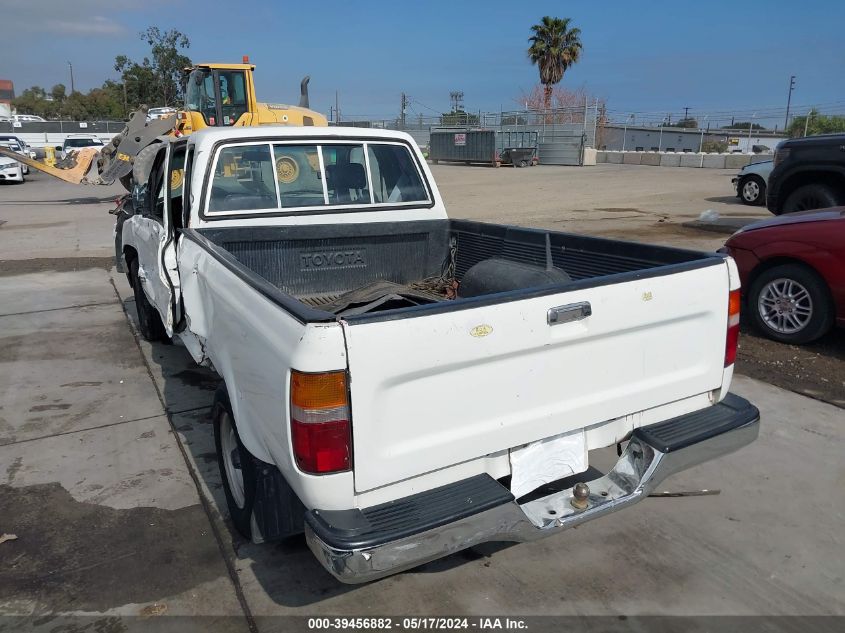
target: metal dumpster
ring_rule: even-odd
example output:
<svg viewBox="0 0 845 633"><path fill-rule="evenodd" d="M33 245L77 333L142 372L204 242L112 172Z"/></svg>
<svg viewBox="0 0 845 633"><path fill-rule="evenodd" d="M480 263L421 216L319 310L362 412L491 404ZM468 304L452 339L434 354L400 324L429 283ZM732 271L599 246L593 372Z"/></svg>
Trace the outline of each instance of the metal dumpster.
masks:
<svg viewBox="0 0 845 633"><path fill-rule="evenodd" d="M443 161L470 163L481 163L499 166L499 155L497 151L496 130L479 130L451 129L449 130L431 130L429 159L436 163Z"/></svg>

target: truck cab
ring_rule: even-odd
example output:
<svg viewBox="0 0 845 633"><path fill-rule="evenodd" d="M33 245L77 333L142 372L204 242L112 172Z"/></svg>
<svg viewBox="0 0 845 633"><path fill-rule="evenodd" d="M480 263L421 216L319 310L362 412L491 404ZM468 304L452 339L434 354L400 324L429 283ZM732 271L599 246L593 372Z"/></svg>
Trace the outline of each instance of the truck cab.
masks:
<svg viewBox="0 0 845 633"><path fill-rule="evenodd" d="M308 78L304 79L301 87L302 97L300 106L281 104L264 104L257 101L254 83L254 65L247 63L246 57L244 64L204 63L185 69L185 111L178 114L177 130L184 135L209 127L230 127L280 124L287 125L326 125L325 117L308 109L307 88Z"/></svg>

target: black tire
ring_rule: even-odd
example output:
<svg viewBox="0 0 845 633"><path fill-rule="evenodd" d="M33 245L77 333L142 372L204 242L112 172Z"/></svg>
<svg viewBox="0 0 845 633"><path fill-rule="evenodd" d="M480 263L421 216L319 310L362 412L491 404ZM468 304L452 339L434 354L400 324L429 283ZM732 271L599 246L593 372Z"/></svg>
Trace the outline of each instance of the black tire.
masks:
<svg viewBox="0 0 845 633"><path fill-rule="evenodd" d="M212 413L212 417L218 465L229 512L233 524L239 533L249 541L252 537L252 517L255 499L257 476L255 459L244 446L238 433L227 390L224 383L216 391ZM243 479L243 490L238 497L243 501L239 504L233 492L223 454L224 434L228 434L230 427L236 444L236 454L231 457L230 464L236 463ZM223 417L228 415L228 421Z"/></svg>
<svg viewBox="0 0 845 633"><path fill-rule="evenodd" d="M838 206L845 204L845 196L839 191L825 184L809 184L797 188L792 193L788 195L782 209L782 213L787 213Z"/></svg>
<svg viewBox="0 0 845 633"><path fill-rule="evenodd" d="M165 329L158 312L149 302L142 287L138 274L138 270L139 266L137 258L132 258L130 265L130 274L132 278L131 283L134 295L139 324L139 329L144 339L151 342L164 341L168 338Z"/></svg>
<svg viewBox="0 0 845 633"><path fill-rule="evenodd" d="M834 320L833 304L829 289L823 278L810 268L801 264L783 264L764 271L751 284L747 300L747 308L752 321L758 330L771 339L781 342L798 345L807 343L817 339L825 334L832 328ZM801 290L805 290L808 298L795 302L795 306L805 312L809 309L809 315L795 313L792 318L794 308L785 307L784 312L777 312L777 306L771 304L772 293L776 294L781 286L783 280L789 281L801 289L792 291L798 297L803 297ZM783 327L779 327L776 320L794 318L803 322L802 326L794 331L784 331ZM793 328L795 324L787 322L784 325ZM763 316L762 311L767 311L767 318Z"/></svg>
<svg viewBox="0 0 845 633"><path fill-rule="evenodd" d="M758 206L764 204L766 199L766 185L762 178L756 175L750 175L739 180L737 188L739 197L743 204L751 206Z"/></svg>
<svg viewBox="0 0 845 633"><path fill-rule="evenodd" d="M155 141L141 150L134 158L131 176L133 182L139 184L145 184L149 178L151 169L161 146L159 141Z"/></svg>

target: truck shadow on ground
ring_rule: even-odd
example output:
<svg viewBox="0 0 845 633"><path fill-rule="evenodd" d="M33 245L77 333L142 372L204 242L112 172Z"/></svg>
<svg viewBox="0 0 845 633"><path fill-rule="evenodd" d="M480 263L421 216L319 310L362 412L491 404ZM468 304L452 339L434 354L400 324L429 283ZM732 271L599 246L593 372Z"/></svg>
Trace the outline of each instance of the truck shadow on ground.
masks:
<svg viewBox="0 0 845 633"><path fill-rule="evenodd" d="M252 575L270 600L282 606L292 608L309 606L352 591L364 591L368 596L376 585L343 585L320 566L301 535L276 543L255 544L243 538L230 522L217 460L210 409L221 378L213 370L197 366L185 348L178 344L146 343L141 344L159 388L165 409L195 471L199 485L208 503L209 511L220 529L224 552L234 552L234 563L245 591L254 591ZM488 566L490 557L513 543L488 543L421 566L404 574L425 574L442 572L475 561ZM124 302L124 308L137 335L138 330L134 299L130 298ZM246 567L251 573L241 571Z"/></svg>
<svg viewBox="0 0 845 633"><path fill-rule="evenodd" d="M724 196L715 196L704 198L705 201L742 206L750 206L748 205L744 205L738 197L734 195L728 195Z"/></svg>

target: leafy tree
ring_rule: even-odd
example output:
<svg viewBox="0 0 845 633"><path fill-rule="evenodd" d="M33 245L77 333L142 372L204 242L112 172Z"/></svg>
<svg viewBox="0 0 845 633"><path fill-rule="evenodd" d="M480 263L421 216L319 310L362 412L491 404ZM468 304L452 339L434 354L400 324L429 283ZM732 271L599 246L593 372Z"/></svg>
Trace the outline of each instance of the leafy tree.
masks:
<svg viewBox="0 0 845 633"><path fill-rule="evenodd" d="M671 127L688 128L692 128L696 129L699 127L696 119L692 117L686 117L688 118L683 118L676 122L676 124Z"/></svg>
<svg viewBox="0 0 845 633"><path fill-rule="evenodd" d="M803 137L806 127L806 136L831 133L845 132L845 116L825 115L819 114L817 110L813 109L808 116L796 116L791 122L787 130L788 135L792 138Z"/></svg>
<svg viewBox="0 0 845 633"><path fill-rule="evenodd" d="M44 89L39 86L33 86L24 90L19 96L12 100L12 104L18 113L29 114L46 117L48 107L46 99L46 93Z"/></svg>
<svg viewBox="0 0 845 633"><path fill-rule="evenodd" d="M151 66L156 80L157 87L160 91L164 106L176 105L182 99L183 95L181 78L183 69L191 65L191 60L178 51L191 47L187 36L175 29L163 32L157 27L149 27L141 36L151 46L152 58Z"/></svg>
<svg viewBox="0 0 845 633"><path fill-rule="evenodd" d="M478 126L480 121L477 114L468 113L462 110L453 110L452 112L442 114L440 118L440 125L448 127L471 126Z"/></svg>
<svg viewBox="0 0 845 633"><path fill-rule="evenodd" d="M19 113L39 115L49 120L56 119L85 120L96 119L122 119L122 105L115 82L108 81L102 88L96 88L85 94L78 91L66 96L64 85L59 84L50 91L51 100L47 99L47 93L40 87L34 86L25 90L13 103Z"/></svg>
<svg viewBox="0 0 845 633"><path fill-rule="evenodd" d="M51 88L50 94L55 101L61 103L65 100L66 96L66 89L65 85L61 84L56 84Z"/></svg>
<svg viewBox="0 0 845 633"><path fill-rule="evenodd" d="M707 140L702 143L701 150L702 152L715 153L723 153L727 151L728 145L726 141Z"/></svg>
<svg viewBox="0 0 845 633"><path fill-rule="evenodd" d="M551 105L552 87L561 81L566 71L579 60L582 49L582 44L580 40L580 29L574 27L570 28L571 18L555 18L548 16L544 16L539 24L535 24L531 28L533 35L529 38L530 46L527 51L532 64L537 65L539 70L540 80L544 87L544 109L549 109Z"/></svg>
<svg viewBox="0 0 845 633"><path fill-rule="evenodd" d="M722 129L735 130L750 130L748 129L764 131L768 129L759 124L746 121L747 122L737 122L731 125L722 126L721 130Z"/></svg>
<svg viewBox="0 0 845 633"><path fill-rule="evenodd" d="M183 97L182 70L191 65L191 59L179 52L191 46L187 36L175 29L163 31L156 27L149 27L139 35L151 48L151 57L144 57L140 63L132 60L125 55L116 56L114 69L121 74L122 90L125 86L125 103L127 112L136 109L140 104L170 106L179 105Z"/></svg>

